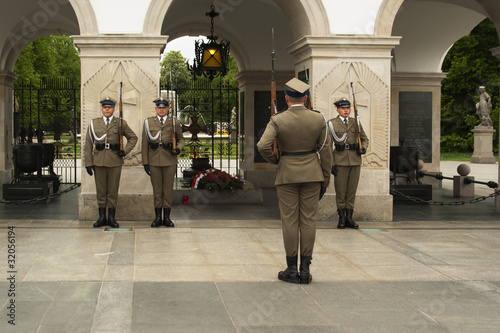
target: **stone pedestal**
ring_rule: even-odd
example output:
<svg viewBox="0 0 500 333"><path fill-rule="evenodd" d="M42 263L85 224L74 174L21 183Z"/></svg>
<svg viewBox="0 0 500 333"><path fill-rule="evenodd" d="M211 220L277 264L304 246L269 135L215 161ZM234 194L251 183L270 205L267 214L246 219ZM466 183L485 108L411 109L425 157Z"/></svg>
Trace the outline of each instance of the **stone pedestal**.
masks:
<svg viewBox="0 0 500 333"><path fill-rule="evenodd" d="M474 183L465 184L464 180L466 178L468 178L473 181L475 177L465 176L453 176L453 197L462 198L473 198L475 193L474 190Z"/></svg>
<svg viewBox="0 0 500 333"><path fill-rule="evenodd" d="M496 164L496 159L493 154L493 135L496 131L492 127L480 126L475 126L474 130L471 131L474 133L474 152L471 158L471 163L492 164Z"/></svg>

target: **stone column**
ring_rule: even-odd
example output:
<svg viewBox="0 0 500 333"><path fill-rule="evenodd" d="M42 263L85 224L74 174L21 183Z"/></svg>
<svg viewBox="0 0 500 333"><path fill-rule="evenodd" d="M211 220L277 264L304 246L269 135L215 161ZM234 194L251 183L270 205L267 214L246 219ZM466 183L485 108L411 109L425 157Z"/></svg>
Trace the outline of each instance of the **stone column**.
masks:
<svg viewBox="0 0 500 333"><path fill-rule="evenodd" d="M419 145L420 157L424 162L423 170L430 172L440 172L440 142L441 132L440 128L441 106L441 81L446 77L446 73L392 73L391 98L391 127L390 146L399 146L399 142L400 138L405 138L403 145ZM441 182L433 178L427 177L421 180L425 183L430 184L436 187L441 187ZM400 133L400 119L404 121L403 125L407 125L412 126L413 130L409 132ZM402 105L406 110L401 110L401 95L407 105ZM430 106L430 110L422 109ZM412 100L412 95L416 97ZM404 112L403 116L400 112Z"/></svg>
<svg viewBox="0 0 500 333"><path fill-rule="evenodd" d="M234 77L239 83L240 94L242 106L241 114L242 118L240 122L240 136L243 140L241 147L243 151L240 167L244 178L257 187L262 188L267 188L274 187L274 183L276 166L259 159L258 153L256 145L266 126L271 114L270 106L271 104L270 97L271 75L271 71L242 71ZM279 71L275 73L275 80L278 91L284 91L286 82L294 77L294 72ZM277 99L284 98L282 93L279 97L277 93Z"/></svg>
<svg viewBox="0 0 500 333"><path fill-rule="evenodd" d="M333 105L334 101L342 97L352 100L352 92L350 88L351 78L354 86L360 121L370 140L370 146L364 158L354 211L354 219L361 221L391 221L393 216L392 197L389 192L390 97L391 75L391 51L399 42L399 37L336 36L330 37L308 37L302 38L289 46L289 53L294 56L296 73L309 67L314 108L330 119L338 115ZM333 182L333 178L326 195L320 202L319 219L336 221L337 217Z"/></svg>
<svg viewBox="0 0 500 333"><path fill-rule="evenodd" d="M493 55L500 59L500 47L498 47L491 50ZM500 212L500 196L497 196L495 199L496 206L496 210L499 214ZM498 179L497 183L500 183L500 163L498 163ZM500 128L500 119L499 121L499 130ZM500 144L500 137L499 139L499 146Z"/></svg>
<svg viewBox="0 0 500 333"><path fill-rule="evenodd" d="M0 134L0 184L9 183L13 177L13 163L12 159L13 135L13 85L18 76L13 73L5 70L0 70L0 126L3 130Z"/></svg>
<svg viewBox="0 0 500 333"><path fill-rule="evenodd" d="M159 95L159 86L160 68L159 64L161 52L166 44L167 36L146 37L135 35L106 35L104 36L73 36L76 46L80 49L81 65L81 114L82 152L90 120L101 115L99 100L107 96L118 100L120 92L120 82L123 83L122 97L123 105L123 117L139 138L137 145L131 153L125 157L125 164L122 171L117 211L117 220L149 220L153 210L152 190L149 178L143 170L140 153L143 119L155 114L153 100ZM94 179L82 167L81 174L82 183L79 201L79 214L80 220L93 220L97 218L97 208ZM115 115L120 111L116 108Z"/></svg>

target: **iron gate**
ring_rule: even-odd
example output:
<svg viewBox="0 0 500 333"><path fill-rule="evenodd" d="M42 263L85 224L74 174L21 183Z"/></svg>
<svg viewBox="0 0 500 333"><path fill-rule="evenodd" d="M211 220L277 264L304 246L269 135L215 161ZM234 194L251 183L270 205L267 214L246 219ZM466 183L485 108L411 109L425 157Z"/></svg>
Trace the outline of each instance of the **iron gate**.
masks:
<svg viewBox="0 0 500 333"><path fill-rule="evenodd" d="M162 94L168 99L173 101L174 114L180 121L183 126L184 136L186 140L185 146L179 157L178 171L182 173L193 166L198 159L207 159L211 167L235 175L239 174L239 119L238 88L222 81L216 84L204 79L193 80L191 87L187 89L171 89L170 85L162 86Z"/></svg>
<svg viewBox="0 0 500 333"><path fill-rule="evenodd" d="M16 81L14 85L14 141L15 145L35 143L54 144L54 159L49 171L48 167L42 169L43 174L48 174L52 172L60 176L61 183L68 184L80 184L80 175L78 171L80 167L80 82L64 79L41 79L36 81Z"/></svg>

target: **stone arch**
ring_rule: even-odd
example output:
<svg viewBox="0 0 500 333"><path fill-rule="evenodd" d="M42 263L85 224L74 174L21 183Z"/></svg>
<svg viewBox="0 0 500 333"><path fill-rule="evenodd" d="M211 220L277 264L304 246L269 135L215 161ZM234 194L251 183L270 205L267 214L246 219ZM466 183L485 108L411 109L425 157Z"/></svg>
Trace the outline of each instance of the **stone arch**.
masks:
<svg viewBox="0 0 500 333"><path fill-rule="evenodd" d="M98 26L96 17L90 2L89 0L68 0L76 14L80 31L80 35L84 36L85 35L94 35L98 34Z"/></svg>
<svg viewBox="0 0 500 333"><path fill-rule="evenodd" d="M175 0L152 0L146 14L144 23L143 32L146 35L160 35L163 22L169 8Z"/></svg>
<svg viewBox="0 0 500 333"><path fill-rule="evenodd" d="M403 4L404 0L383 0L383 2L381 5L376 19L374 33L375 36L391 36L393 24L396 16L401 5Z"/></svg>
<svg viewBox="0 0 500 333"><path fill-rule="evenodd" d="M56 0L44 2L43 6L34 7L27 11L25 17L14 26L8 34L7 41L4 45L0 57L0 68L12 72L15 64L19 55L24 48L36 39L49 35L77 35L75 34L86 35L97 34L97 22L89 0L69 0L65 3ZM61 8L68 5L72 8ZM76 22L73 20L76 15Z"/></svg>
<svg viewBox="0 0 500 333"><path fill-rule="evenodd" d="M48 24L42 29L37 30L33 35L30 35L30 38L19 38L20 35L14 31L9 34L9 38L14 42L10 43L6 43L2 51L2 55L0 59L0 68L13 72L16 61L23 49L35 40L48 35L52 35L71 34L72 29L68 26L63 26L59 24Z"/></svg>
<svg viewBox="0 0 500 333"><path fill-rule="evenodd" d="M327 14L321 0L306 1L302 0L261 0L259 4L268 6L266 8L280 13L281 17L279 22L284 25L281 30L277 30L277 35L281 32L282 36L286 35L284 39L276 38L276 47L285 51L288 45L301 38L308 35L328 35L330 30ZM174 10L178 10L179 0L152 0L147 12L143 28L144 36L156 36L161 35L168 36L168 41L187 35L205 35L207 31L207 24L204 15L197 15L198 22L194 19L186 19L174 24L174 29L165 27L167 17L172 14ZM236 25L229 28L216 24L216 34L231 41L231 53L235 59L240 71L251 70L263 70L262 60L263 58L262 51L257 47L248 43L248 37L242 33L244 27ZM219 8L217 8L218 0L213 3L221 14L219 19L230 13L236 13L237 8L244 4L242 0L219 0ZM276 70L288 69L294 61L289 54L283 54L277 66L284 66ZM204 8L207 4L199 0L190 0L190 8L194 5ZM191 12L185 14L191 16ZM255 57L256 53L261 55Z"/></svg>
<svg viewBox="0 0 500 333"><path fill-rule="evenodd" d="M273 0L272 2L281 9L291 24L294 37L296 39L306 35L328 35L330 30L327 15L321 0L314 0L310 1L302 0ZM176 0L152 0L146 15L143 30L145 35L156 35L160 34L164 18L169 8ZM236 5L243 0L234 0L230 2Z"/></svg>

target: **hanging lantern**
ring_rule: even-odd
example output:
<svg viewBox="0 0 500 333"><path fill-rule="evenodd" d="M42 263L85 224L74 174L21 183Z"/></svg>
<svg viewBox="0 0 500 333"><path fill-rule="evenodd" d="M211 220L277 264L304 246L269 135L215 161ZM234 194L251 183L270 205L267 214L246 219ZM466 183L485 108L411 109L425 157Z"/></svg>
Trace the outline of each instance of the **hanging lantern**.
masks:
<svg viewBox="0 0 500 333"><path fill-rule="evenodd" d="M208 41L199 40L195 42L195 58L191 67L187 62L187 69L192 72L194 78L202 75L212 80L218 76L224 76L227 72L227 62L229 54L230 45L230 41L223 40L219 43L217 42L218 36L214 36L214 17L219 16L219 12L215 12L215 6L212 3L210 12L205 15L211 17L211 35L207 37Z"/></svg>

